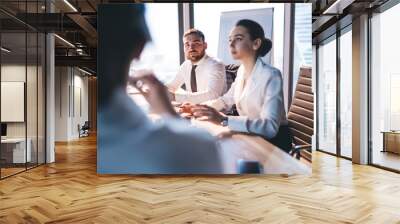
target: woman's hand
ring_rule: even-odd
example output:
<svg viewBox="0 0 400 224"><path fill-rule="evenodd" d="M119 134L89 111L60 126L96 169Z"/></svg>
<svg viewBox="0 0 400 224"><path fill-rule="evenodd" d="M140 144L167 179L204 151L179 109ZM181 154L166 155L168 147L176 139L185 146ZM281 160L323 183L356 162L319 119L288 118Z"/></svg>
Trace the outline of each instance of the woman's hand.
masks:
<svg viewBox="0 0 400 224"><path fill-rule="evenodd" d="M194 117L199 118L199 120L204 120L212 122L216 124L220 125L221 123L226 117L227 116L220 112L209 106L205 105L193 105L191 109L193 113Z"/></svg>
<svg viewBox="0 0 400 224"><path fill-rule="evenodd" d="M152 74L146 74L148 75L143 75L135 77L129 77L129 84L137 88L146 99L152 108L154 112L161 114L167 114L173 116L178 116L171 103L169 99L168 92L167 88Z"/></svg>

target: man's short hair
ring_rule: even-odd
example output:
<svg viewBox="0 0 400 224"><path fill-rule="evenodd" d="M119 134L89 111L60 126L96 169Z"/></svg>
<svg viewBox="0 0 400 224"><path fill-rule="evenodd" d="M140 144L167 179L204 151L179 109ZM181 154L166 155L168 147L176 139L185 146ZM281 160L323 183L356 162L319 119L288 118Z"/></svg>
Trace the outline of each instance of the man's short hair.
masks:
<svg viewBox="0 0 400 224"><path fill-rule="evenodd" d="M200 30L193 28L192 28L188 30L184 33L183 37L185 37L189 35L194 34L201 38L204 42L205 41L205 37L203 33L203 32L200 31Z"/></svg>

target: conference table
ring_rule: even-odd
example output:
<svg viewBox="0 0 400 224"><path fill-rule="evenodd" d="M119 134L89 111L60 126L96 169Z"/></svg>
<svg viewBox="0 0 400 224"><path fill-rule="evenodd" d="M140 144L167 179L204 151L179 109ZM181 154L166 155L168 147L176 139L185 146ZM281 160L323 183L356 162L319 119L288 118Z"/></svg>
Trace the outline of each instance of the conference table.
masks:
<svg viewBox="0 0 400 224"><path fill-rule="evenodd" d="M298 160L280 149L261 137L243 133L235 133L230 131L228 127L224 127L207 121L202 121L194 119L189 119L190 125L194 128L200 128L204 129L217 138L220 156L224 169L224 174L238 174L238 160L257 161L263 165L262 174L276 174L295 175L299 174L303 175L307 175L311 174L311 164ZM135 103L137 104L146 111L151 119L163 119L156 115L152 114L150 111L149 105L141 94L135 91L129 92L128 93Z"/></svg>

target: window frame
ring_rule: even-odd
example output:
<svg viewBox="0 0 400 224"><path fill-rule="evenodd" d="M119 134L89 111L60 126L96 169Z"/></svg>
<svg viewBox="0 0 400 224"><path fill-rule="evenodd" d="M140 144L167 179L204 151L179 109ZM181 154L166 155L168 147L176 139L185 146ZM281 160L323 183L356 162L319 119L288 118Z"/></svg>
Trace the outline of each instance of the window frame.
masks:
<svg viewBox="0 0 400 224"><path fill-rule="evenodd" d="M317 41L318 42L312 45L316 45L316 79L316 112L316 125L315 129L316 137L316 151L322 152L331 155L348 160L352 161L352 158L342 155L341 150L341 130L340 105L341 101L340 86L341 77L340 56L340 48L341 36L352 30L352 22L349 23L348 18L345 17L344 19L347 23L342 27L335 32L325 36ZM320 56L318 52L320 45L325 44L331 41L336 41L336 62L335 60L336 68L336 129L336 152L334 153L329 152L323 149L320 149L319 145L319 108L318 106L320 98L319 93L319 68ZM332 26L336 27L336 24L332 25Z"/></svg>
<svg viewBox="0 0 400 224"><path fill-rule="evenodd" d="M372 118L372 96L373 92L372 87L372 55L373 51L372 46L372 19L374 18L374 14L381 14L399 4L399 1L395 0L389 0L373 10L368 12L368 29L367 33L368 45L368 61L367 65L368 67L367 71L368 85L368 101L367 105L368 109L367 111L368 123L368 136L367 138L368 144L367 161L368 165L379 168L385 170L397 173L400 173L400 170L395 169L375 163L373 161L373 141Z"/></svg>
<svg viewBox="0 0 400 224"><path fill-rule="evenodd" d="M0 45L2 45L2 33L22 33L25 37L24 49L25 53L24 57L25 63L25 76L24 117L24 129L25 133L23 137L25 141L25 164L24 169L5 176L2 174L2 167L0 167L0 180L2 180L38 167L47 163L47 88L47 69L48 51L47 47L48 43L48 33L37 29L31 26L4 9L0 8L1 13L5 14L11 19L19 23L23 26L23 30L11 31L11 32L0 30ZM27 157L28 121L27 94L28 74L28 34L34 34L36 37L36 46L35 50L36 56L35 64L36 68L35 70L36 80L36 91L32 94L36 95L36 122L34 122L36 126L36 136L31 137L36 139L37 142L36 147L36 159L35 163L28 167ZM42 58L44 66L41 72L43 85L43 92L44 98L42 99L44 114L42 122L44 126L42 152L45 152L41 156L43 160L42 164L39 161L39 145L38 141L39 137L39 100L38 96L39 90L39 83L38 79L39 71L38 69L39 65L39 52L43 52ZM0 81L2 80L1 69L3 60L0 53ZM39 10L38 6L41 1L37 0L32 2L36 4L36 12L40 11ZM39 50L39 41L41 41L43 49ZM25 12L27 12L27 4L25 4ZM44 11L48 12L48 7L46 6ZM2 151L0 146L0 156ZM41 35L42 38L38 39Z"/></svg>

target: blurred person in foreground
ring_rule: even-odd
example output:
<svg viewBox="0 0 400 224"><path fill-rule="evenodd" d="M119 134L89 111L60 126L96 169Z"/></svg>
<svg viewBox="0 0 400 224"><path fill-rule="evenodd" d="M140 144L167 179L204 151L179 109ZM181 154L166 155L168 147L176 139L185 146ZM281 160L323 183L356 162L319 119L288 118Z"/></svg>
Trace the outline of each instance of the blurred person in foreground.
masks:
<svg viewBox="0 0 400 224"><path fill-rule="evenodd" d="M169 101L167 88L153 75L129 78L129 67L132 60L139 57L145 45L151 38L144 17L144 4L110 4L99 6L98 15L99 32L98 75L99 79L98 130L98 141L97 172L101 174L198 174L223 173L215 139L206 132L189 126L188 122L178 116ZM164 117L160 122L152 122L147 116L127 94L126 89L128 82L137 87L149 103L153 111ZM140 89L139 82L148 87L148 92Z"/></svg>

